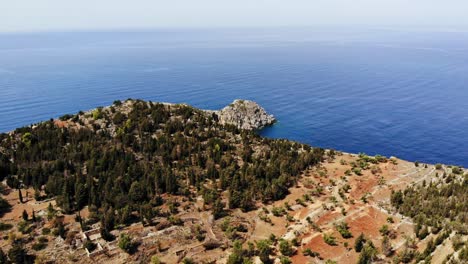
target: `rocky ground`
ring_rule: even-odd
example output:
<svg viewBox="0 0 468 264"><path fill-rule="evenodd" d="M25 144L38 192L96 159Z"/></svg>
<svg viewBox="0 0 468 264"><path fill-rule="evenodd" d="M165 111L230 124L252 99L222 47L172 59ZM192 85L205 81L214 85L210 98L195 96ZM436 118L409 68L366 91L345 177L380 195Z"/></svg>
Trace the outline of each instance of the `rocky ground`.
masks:
<svg viewBox="0 0 468 264"><path fill-rule="evenodd" d="M241 129L253 130L260 129L267 126L272 125L276 120L273 116L269 114L260 106L255 102L247 100L235 100L234 102L222 109L218 111L214 111L218 118L221 124L231 124L236 126Z"/></svg>

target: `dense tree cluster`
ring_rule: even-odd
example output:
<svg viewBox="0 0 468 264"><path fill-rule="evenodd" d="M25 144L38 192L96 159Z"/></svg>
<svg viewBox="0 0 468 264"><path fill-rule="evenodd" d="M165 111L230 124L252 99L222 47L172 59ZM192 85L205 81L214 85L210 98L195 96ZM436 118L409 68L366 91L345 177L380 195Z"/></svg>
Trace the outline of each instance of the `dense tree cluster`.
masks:
<svg viewBox="0 0 468 264"><path fill-rule="evenodd" d="M423 252L418 252L408 247L402 252L395 257L396 262L410 263L414 258L418 264L421 261L431 262L431 253L449 237L450 233L455 232L457 233L452 240L455 251L461 250L458 259L462 263L466 262L466 257L463 253L463 249L457 248L456 238L468 235L468 202L468 175L463 175L460 168L448 175L445 173L429 183L423 182L423 184L408 187L403 191L392 192L391 201L400 213L412 217L415 223L415 232L418 239L425 239L430 233L437 234L436 239L430 238ZM465 244L466 248L466 242L462 242L461 245ZM440 170L443 166L437 166Z"/></svg>
<svg viewBox="0 0 468 264"><path fill-rule="evenodd" d="M397 191L392 193L391 200L392 204L397 208L400 213L412 217L416 223L415 231L420 239L425 238L429 232L436 233L445 228L456 231L463 234L468 234L468 202L468 175L446 175L438 177L440 178L428 184L424 183L420 185L411 186L403 191Z"/></svg>
<svg viewBox="0 0 468 264"><path fill-rule="evenodd" d="M157 103L130 100L125 102L115 102L112 107L99 108L91 112L65 116L60 119L67 126L59 126L54 119L34 126L21 128L9 134L0 134L0 180L6 179L11 188L33 187L36 191L35 198L42 198L44 191L47 197L57 197L57 202L64 212L72 213L88 205L96 219L102 221L104 229L109 230L120 224L126 225L135 219L150 219L158 214L171 214L158 209L166 200L167 195L179 195L187 197L202 194L206 204L213 209L216 217L224 216L225 205L222 201L224 190L227 195L229 208L254 209L256 201L271 201L283 198L305 168L317 164L323 159L324 151L294 142L261 138L255 132L240 130L230 125L222 126L216 122L216 116L184 105L165 105ZM5 203L1 209L9 209Z"/></svg>

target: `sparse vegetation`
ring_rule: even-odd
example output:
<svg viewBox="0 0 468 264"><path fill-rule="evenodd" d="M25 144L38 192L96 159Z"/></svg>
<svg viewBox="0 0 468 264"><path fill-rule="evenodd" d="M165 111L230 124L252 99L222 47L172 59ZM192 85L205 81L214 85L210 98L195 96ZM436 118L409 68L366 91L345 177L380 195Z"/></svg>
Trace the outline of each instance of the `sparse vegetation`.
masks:
<svg viewBox="0 0 468 264"><path fill-rule="evenodd" d="M352 237L352 233L350 232L348 224L345 222L340 222L340 223L336 225L336 228L339 233L340 233L343 238L347 239Z"/></svg>
<svg viewBox="0 0 468 264"><path fill-rule="evenodd" d="M325 243L332 246L336 246L337 245L336 241L336 238L331 234L324 234L323 238Z"/></svg>

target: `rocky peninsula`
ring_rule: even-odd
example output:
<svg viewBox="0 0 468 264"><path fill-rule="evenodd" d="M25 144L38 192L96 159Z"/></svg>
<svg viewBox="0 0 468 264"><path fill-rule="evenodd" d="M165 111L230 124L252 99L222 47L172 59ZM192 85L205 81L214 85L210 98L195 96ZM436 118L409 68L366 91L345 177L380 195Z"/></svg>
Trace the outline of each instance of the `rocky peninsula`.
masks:
<svg viewBox="0 0 468 264"><path fill-rule="evenodd" d="M212 112L218 117L220 124L229 124L234 125L240 129L253 130L257 130L273 124L277 121L274 116L266 112L264 108L263 108L254 101L237 99L232 103L227 106L221 110Z"/></svg>

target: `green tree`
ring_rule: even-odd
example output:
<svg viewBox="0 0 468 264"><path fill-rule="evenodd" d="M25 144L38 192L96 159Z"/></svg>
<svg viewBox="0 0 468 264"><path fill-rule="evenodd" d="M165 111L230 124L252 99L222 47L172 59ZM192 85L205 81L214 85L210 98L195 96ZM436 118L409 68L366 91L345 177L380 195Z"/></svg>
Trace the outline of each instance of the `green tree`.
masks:
<svg viewBox="0 0 468 264"><path fill-rule="evenodd" d="M10 210L12 206L9 204L7 200L6 200L2 197L0 197L0 215L2 215Z"/></svg>
<svg viewBox="0 0 468 264"><path fill-rule="evenodd" d="M22 215L22 217L24 221L28 221L29 217L29 216L26 210L23 210Z"/></svg>
<svg viewBox="0 0 468 264"><path fill-rule="evenodd" d="M393 249L391 245L390 238L389 240L388 236L384 236L383 240L382 241L382 253L387 257L392 255L393 253Z"/></svg>
<svg viewBox="0 0 468 264"><path fill-rule="evenodd" d="M54 208L50 202L47 208L47 216L48 220L50 220L54 218L56 214L56 212Z"/></svg>
<svg viewBox="0 0 468 264"><path fill-rule="evenodd" d="M60 221L58 221L57 224L57 231L59 236L64 239L66 238L66 230L64 224Z"/></svg>
<svg viewBox="0 0 468 264"><path fill-rule="evenodd" d="M119 240L118 246L123 250L129 254L133 254L136 250L136 245L132 238L132 237L127 234L121 234Z"/></svg>
<svg viewBox="0 0 468 264"><path fill-rule="evenodd" d="M227 264L243 264L244 260L243 255L242 244L240 241L236 240L233 245L233 252L228 258Z"/></svg>
<svg viewBox="0 0 468 264"><path fill-rule="evenodd" d="M258 256L263 263L269 263L271 262L270 257L269 257L272 251L271 247L271 243L270 240L259 240L261 241L257 241Z"/></svg>
<svg viewBox="0 0 468 264"><path fill-rule="evenodd" d="M213 215L215 219L218 219L225 216L226 214L226 212L224 210L224 206L225 206L223 202L222 202L220 198L219 198L214 202L213 209Z"/></svg>
<svg viewBox="0 0 468 264"><path fill-rule="evenodd" d="M90 240L86 240L84 244L83 243L84 248L85 248L90 252L94 251L96 248L97 247L96 244L95 244L91 241Z"/></svg>
<svg viewBox="0 0 468 264"><path fill-rule="evenodd" d="M279 249L282 255L287 256L291 256L294 252L292 247L288 240L280 240L279 245Z"/></svg>
<svg viewBox="0 0 468 264"><path fill-rule="evenodd" d="M103 229L109 232L113 230L115 225L115 216L114 211L112 207L110 207L106 212L104 216L104 218L102 222L103 224Z"/></svg>
<svg viewBox="0 0 468 264"><path fill-rule="evenodd" d="M5 264L9 263L8 260L8 258L6 254L4 253L3 249L0 248L0 264Z"/></svg>
<svg viewBox="0 0 468 264"><path fill-rule="evenodd" d="M145 191L142 185L138 182L133 182L130 188L129 193L129 197L133 202L137 203L143 201L145 196L144 193Z"/></svg>
<svg viewBox="0 0 468 264"><path fill-rule="evenodd" d="M87 204L88 200L88 193L87 189L83 184L79 183L76 187L75 194L75 199L76 207L79 211L80 210Z"/></svg>
<svg viewBox="0 0 468 264"><path fill-rule="evenodd" d="M10 250L9 249L8 255L9 259L14 263L20 264L27 263L32 263L31 257L29 256L28 255L22 243L15 242Z"/></svg>
<svg viewBox="0 0 468 264"><path fill-rule="evenodd" d="M22 189L18 189L19 200L21 204L22 203L25 202L23 200L23 196L21 190Z"/></svg>
<svg viewBox="0 0 468 264"><path fill-rule="evenodd" d="M356 238L354 246L356 252L361 252L362 249L366 240L363 233L362 233Z"/></svg>
<svg viewBox="0 0 468 264"><path fill-rule="evenodd" d="M358 260L358 264L372 264L375 259L377 255L377 251L375 247L372 242L368 241L363 247L359 257Z"/></svg>

